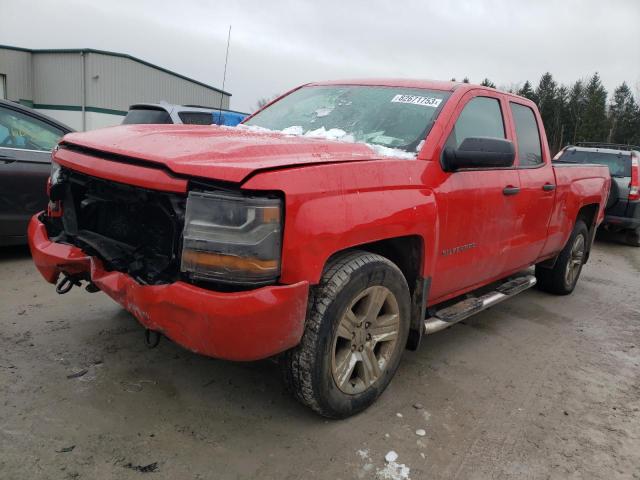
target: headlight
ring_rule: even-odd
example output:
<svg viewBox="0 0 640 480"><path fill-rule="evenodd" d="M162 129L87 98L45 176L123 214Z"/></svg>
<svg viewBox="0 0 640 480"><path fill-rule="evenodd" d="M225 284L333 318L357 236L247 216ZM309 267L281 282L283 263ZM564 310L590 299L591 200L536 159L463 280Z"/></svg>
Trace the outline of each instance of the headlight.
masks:
<svg viewBox="0 0 640 480"><path fill-rule="evenodd" d="M53 160L51 160L50 181L50 182L52 186L56 184L60 180L61 166Z"/></svg>
<svg viewBox="0 0 640 480"><path fill-rule="evenodd" d="M280 273L281 229L282 208L280 199L234 196L235 195L200 192L190 192L187 200L181 266L181 270L194 279L219 281L225 283L244 284L267 283L276 280Z"/></svg>

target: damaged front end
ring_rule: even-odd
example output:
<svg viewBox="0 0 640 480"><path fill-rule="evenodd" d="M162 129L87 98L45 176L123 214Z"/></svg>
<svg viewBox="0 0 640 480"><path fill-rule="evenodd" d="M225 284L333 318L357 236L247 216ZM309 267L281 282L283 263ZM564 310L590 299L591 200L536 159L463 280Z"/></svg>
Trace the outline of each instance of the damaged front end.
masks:
<svg viewBox="0 0 640 480"><path fill-rule="evenodd" d="M298 345L303 332L309 286L307 281L284 285L279 283L283 203L278 193L244 191L215 187L212 182L190 181L185 192L160 191L92 176L73 169L54 165L50 187L50 204L47 212L34 216L29 225L29 243L35 265L48 282L57 283L61 294L86 281L88 291L102 291L128 310L145 327L147 345L154 346L161 334L192 351L217 358L245 361L267 358ZM129 176L134 181L140 181L140 176Z"/></svg>
<svg viewBox="0 0 640 480"><path fill-rule="evenodd" d="M180 268L181 236L184 226L186 195L154 191L112 182L65 169L58 169L50 188L51 203L62 205L61 215L43 215L41 218L51 239L56 242L70 244L78 247L88 254L100 258L107 270L115 270L128 274L141 284L152 285L175 282L179 277Z"/></svg>

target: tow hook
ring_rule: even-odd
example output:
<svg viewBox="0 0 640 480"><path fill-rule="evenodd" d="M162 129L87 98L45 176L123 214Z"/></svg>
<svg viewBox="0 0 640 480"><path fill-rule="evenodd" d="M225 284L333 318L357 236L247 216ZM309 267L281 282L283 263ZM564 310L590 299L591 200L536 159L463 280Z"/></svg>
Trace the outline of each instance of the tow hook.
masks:
<svg viewBox="0 0 640 480"><path fill-rule="evenodd" d="M69 292L74 286L81 286L81 282L79 278L63 273L63 277L56 286L56 292L59 294L65 294Z"/></svg>
<svg viewBox="0 0 640 480"><path fill-rule="evenodd" d="M148 329L146 329L145 332L145 342L146 346L150 349L157 347L159 343L162 336L159 332Z"/></svg>

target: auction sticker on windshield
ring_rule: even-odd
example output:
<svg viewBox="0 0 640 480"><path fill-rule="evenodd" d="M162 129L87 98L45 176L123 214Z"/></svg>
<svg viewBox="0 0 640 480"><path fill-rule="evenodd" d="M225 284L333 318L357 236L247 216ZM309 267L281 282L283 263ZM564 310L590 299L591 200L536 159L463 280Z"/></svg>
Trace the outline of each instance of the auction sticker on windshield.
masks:
<svg viewBox="0 0 640 480"><path fill-rule="evenodd" d="M442 99L431 97L427 97L412 95L408 95L398 94L393 97L391 101L393 103L401 103L412 104L436 108L439 106L442 101Z"/></svg>

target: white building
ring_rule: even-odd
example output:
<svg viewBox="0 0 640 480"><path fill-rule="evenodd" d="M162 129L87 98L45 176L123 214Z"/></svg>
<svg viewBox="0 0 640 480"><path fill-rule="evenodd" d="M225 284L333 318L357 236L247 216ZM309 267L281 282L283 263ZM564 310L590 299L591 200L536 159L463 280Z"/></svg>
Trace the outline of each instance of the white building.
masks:
<svg viewBox="0 0 640 480"><path fill-rule="evenodd" d="M230 93L128 55L119 53L89 49L34 50L0 45L0 98L16 101L34 108L78 130L87 130L119 124L132 103L156 103L162 100L176 104L229 108Z"/></svg>

